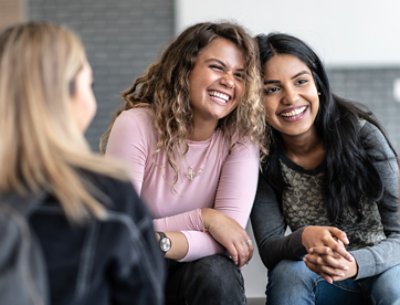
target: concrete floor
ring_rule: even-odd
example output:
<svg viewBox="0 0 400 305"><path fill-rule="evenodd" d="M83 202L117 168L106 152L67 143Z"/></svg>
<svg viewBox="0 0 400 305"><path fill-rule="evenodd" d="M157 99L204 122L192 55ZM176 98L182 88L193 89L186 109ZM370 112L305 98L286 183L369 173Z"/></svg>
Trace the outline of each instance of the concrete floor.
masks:
<svg viewBox="0 0 400 305"><path fill-rule="evenodd" d="M266 300L264 299L266 298L248 298L248 303L246 304L251 305L265 305Z"/></svg>

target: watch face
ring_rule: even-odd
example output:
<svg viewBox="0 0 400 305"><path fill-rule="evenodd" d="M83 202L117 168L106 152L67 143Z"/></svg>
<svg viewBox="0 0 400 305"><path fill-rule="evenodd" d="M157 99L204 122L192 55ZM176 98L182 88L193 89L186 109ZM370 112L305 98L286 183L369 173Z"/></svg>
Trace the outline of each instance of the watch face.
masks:
<svg viewBox="0 0 400 305"><path fill-rule="evenodd" d="M168 237L164 237L160 239L160 243L159 241L161 251L163 251L165 253L169 251L171 247L171 242L169 238Z"/></svg>

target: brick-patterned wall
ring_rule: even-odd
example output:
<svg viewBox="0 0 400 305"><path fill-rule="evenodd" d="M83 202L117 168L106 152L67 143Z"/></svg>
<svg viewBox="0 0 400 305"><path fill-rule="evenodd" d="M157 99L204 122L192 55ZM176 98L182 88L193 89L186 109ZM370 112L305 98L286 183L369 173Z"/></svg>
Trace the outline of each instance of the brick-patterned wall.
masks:
<svg viewBox="0 0 400 305"><path fill-rule="evenodd" d="M371 111L375 113L385 129L396 150L400 153L400 103L395 100L393 94L393 84L396 79L400 78L400 67L394 68L330 68L328 72L332 86L332 90L339 95L365 104Z"/></svg>
<svg viewBox="0 0 400 305"><path fill-rule="evenodd" d="M117 0L113 1L107 0L29 0L28 5L28 17L32 20L47 20L67 25L80 35L88 51L88 56L94 70L94 89L98 104L98 112L87 132L87 137L93 149L97 150L99 136L103 133L110 119L111 115L121 102L120 96L122 91L128 87L136 77L140 75L149 64L158 57L161 51L171 39L174 33L174 0Z"/></svg>

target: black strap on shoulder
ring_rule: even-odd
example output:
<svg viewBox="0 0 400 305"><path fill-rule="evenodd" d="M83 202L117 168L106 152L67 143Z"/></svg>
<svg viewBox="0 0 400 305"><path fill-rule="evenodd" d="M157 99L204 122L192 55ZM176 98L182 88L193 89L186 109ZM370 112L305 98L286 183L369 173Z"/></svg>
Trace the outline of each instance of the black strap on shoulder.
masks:
<svg viewBox="0 0 400 305"><path fill-rule="evenodd" d="M43 202L43 200L46 196L46 192L42 191L34 194L23 195L16 193L9 193L0 195L0 199L1 205L6 206L15 210L23 214L28 215L39 205Z"/></svg>

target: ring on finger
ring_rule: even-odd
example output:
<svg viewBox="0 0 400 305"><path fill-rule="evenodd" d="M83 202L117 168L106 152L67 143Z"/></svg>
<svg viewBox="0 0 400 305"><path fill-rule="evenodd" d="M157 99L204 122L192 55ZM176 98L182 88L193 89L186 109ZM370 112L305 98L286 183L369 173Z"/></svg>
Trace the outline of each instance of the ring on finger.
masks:
<svg viewBox="0 0 400 305"><path fill-rule="evenodd" d="M244 242L250 246L252 245L252 240L250 239L248 239Z"/></svg>

